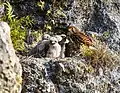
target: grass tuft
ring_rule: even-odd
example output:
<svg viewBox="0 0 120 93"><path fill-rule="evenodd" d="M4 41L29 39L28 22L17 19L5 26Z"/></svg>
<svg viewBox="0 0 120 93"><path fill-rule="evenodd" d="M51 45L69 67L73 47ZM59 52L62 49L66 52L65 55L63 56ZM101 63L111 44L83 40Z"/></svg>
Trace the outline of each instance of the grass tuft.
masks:
<svg viewBox="0 0 120 93"><path fill-rule="evenodd" d="M88 47L84 45L81 46L81 53L83 57L87 59L87 61L89 64L90 65L94 68L96 69L101 68L107 68L105 67L109 68L113 68L116 64L117 65L119 61L118 58L118 57L114 52L113 54L111 50L110 52L110 50L106 44L97 40L94 40L93 45L95 47Z"/></svg>

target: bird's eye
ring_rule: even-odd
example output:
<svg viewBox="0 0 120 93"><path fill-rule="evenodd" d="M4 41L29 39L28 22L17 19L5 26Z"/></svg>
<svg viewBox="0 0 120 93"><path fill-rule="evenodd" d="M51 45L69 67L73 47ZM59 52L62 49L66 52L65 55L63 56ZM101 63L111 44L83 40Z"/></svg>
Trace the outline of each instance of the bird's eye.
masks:
<svg viewBox="0 0 120 93"><path fill-rule="evenodd" d="M50 43L52 43L52 40L50 40Z"/></svg>
<svg viewBox="0 0 120 93"><path fill-rule="evenodd" d="M75 32L75 28L72 28L72 32L74 33Z"/></svg>
<svg viewBox="0 0 120 93"><path fill-rule="evenodd" d="M57 42L56 40L55 43Z"/></svg>

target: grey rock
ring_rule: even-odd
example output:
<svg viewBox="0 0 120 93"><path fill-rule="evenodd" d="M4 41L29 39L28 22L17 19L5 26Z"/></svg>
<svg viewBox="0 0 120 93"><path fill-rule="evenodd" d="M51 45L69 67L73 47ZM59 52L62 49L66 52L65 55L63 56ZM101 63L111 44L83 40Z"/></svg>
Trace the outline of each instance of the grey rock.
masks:
<svg viewBox="0 0 120 93"><path fill-rule="evenodd" d="M119 85L120 76L118 71L118 67L116 67L112 69L105 69L99 68L103 70L102 74L100 74L96 75L95 73L91 73L88 71L89 67L87 63L81 58L77 59L76 57L72 58L56 59L52 58L36 58L30 57L23 60L21 60L21 62L23 69L23 86L22 93L35 93L36 90L40 92L41 93L105 93L113 93L120 92L120 83ZM98 71L102 71L100 70L98 69Z"/></svg>
<svg viewBox="0 0 120 93"><path fill-rule="evenodd" d="M54 20L53 29L55 29L55 32L64 33L65 33L69 24L73 25L79 28L80 28L80 30L85 32L89 34L89 32L97 33L101 40L106 42L112 50L119 52L120 52L120 12L120 0L69 0L66 2L65 0L65 6L64 4L61 11L65 14L65 17L62 17L58 15L56 18L56 16L51 20ZM51 19L46 16L47 10L48 10L52 8L52 0L46 1L45 0L45 5L43 11L40 11L40 7L37 6L37 1L25 0L20 0L16 1L12 0L8 0L14 5L15 14L19 16L24 16L29 14L30 15L34 18L35 22L33 28L37 29L41 28L43 29L45 24ZM74 49L75 47L75 45L73 44L69 44L67 47L68 52L67 56L70 56L74 54L73 51L69 52L69 51ZM53 15L56 15L58 11L57 12L58 8L55 8L53 12L52 10ZM57 27L57 25L59 26L60 24L60 27ZM78 49L74 50L77 51L77 50Z"/></svg>
<svg viewBox="0 0 120 93"><path fill-rule="evenodd" d="M5 7L2 3L2 6L0 3L0 19L2 17L5 12Z"/></svg>
<svg viewBox="0 0 120 93"><path fill-rule="evenodd" d="M0 93L17 93L15 92L20 93L21 91L22 76L21 78L22 74L22 68L19 62L19 60L16 55L15 52L15 51L13 47L10 35L10 29L9 25L5 22L0 22Z"/></svg>

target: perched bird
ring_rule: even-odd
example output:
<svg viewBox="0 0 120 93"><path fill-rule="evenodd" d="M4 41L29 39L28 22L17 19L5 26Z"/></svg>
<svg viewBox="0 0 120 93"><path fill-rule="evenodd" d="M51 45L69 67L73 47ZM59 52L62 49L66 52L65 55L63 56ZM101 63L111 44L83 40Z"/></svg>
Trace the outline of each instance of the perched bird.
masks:
<svg viewBox="0 0 120 93"><path fill-rule="evenodd" d="M57 35L53 36L58 40L58 44L62 47L61 48L60 56L58 57L63 58L65 57L65 52L66 46L65 48L66 43L69 43L69 40L67 39L65 34L60 34L62 35Z"/></svg>
<svg viewBox="0 0 120 93"><path fill-rule="evenodd" d="M82 32L77 28L74 26L69 26L68 28L69 34L74 36L77 37L78 40L82 43L88 46L88 47L92 45L93 42L92 39L83 32Z"/></svg>
<svg viewBox="0 0 120 93"><path fill-rule="evenodd" d="M61 35L55 35L55 37L58 41L59 43L62 39Z"/></svg>
<svg viewBox="0 0 120 93"><path fill-rule="evenodd" d="M69 43L69 40L67 39L65 34L61 34L63 35L59 35L63 38L62 39L59 43L61 46L60 58L65 58L65 56L66 44Z"/></svg>
<svg viewBox="0 0 120 93"><path fill-rule="evenodd" d="M51 37L50 39L49 46L46 57L55 58L59 57L60 55L61 50L61 46L60 46L56 37Z"/></svg>
<svg viewBox="0 0 120 93"><path fill-rule="evenodd" d="M33 48L31 50L29 53L29 55L33 55L37 57L46 57L46 55L48 50L49 44L50 40L49 42L51 36L49 34L45 34L42 36L42 40L39 41L37 45Z"/></svg>
<svg viewBox="0 0 120 93"><path fill-rule="evenodd" d="M42 40L49 40L51 36L49 34L45 34L42 36Z"/></svg>

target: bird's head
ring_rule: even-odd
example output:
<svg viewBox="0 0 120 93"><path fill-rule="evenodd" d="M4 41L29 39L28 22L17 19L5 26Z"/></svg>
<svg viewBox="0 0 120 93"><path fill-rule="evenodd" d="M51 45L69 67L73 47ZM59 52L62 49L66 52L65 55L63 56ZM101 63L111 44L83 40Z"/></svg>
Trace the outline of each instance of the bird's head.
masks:
<svg viewBox="0 0 120 93"><path fill-rule="evenodd" d="M53 45L57 44L58 42L58 41L56 37L51 37L50 40L50 44Z"/></svg>
<svg viewBox="0 0 120 93"><path fill-rule="evenodd" d="M72 34L76 34L80 32L79 29L74 26L69 26L68 29L69 33Z"/></svg>
<svg viewBox="0 0 120 93"><path fill-rule="evenodd" d="M76 28L74 26L70 26L69 25L68 30L71 34L75 33Z"/></svg>
<svg viewBox="0 0 120 93"><path fill-rule="evenodd" d="M45 34L42 36L42 40L49 40L50 39L50 35L49 34Z"/></svg>

